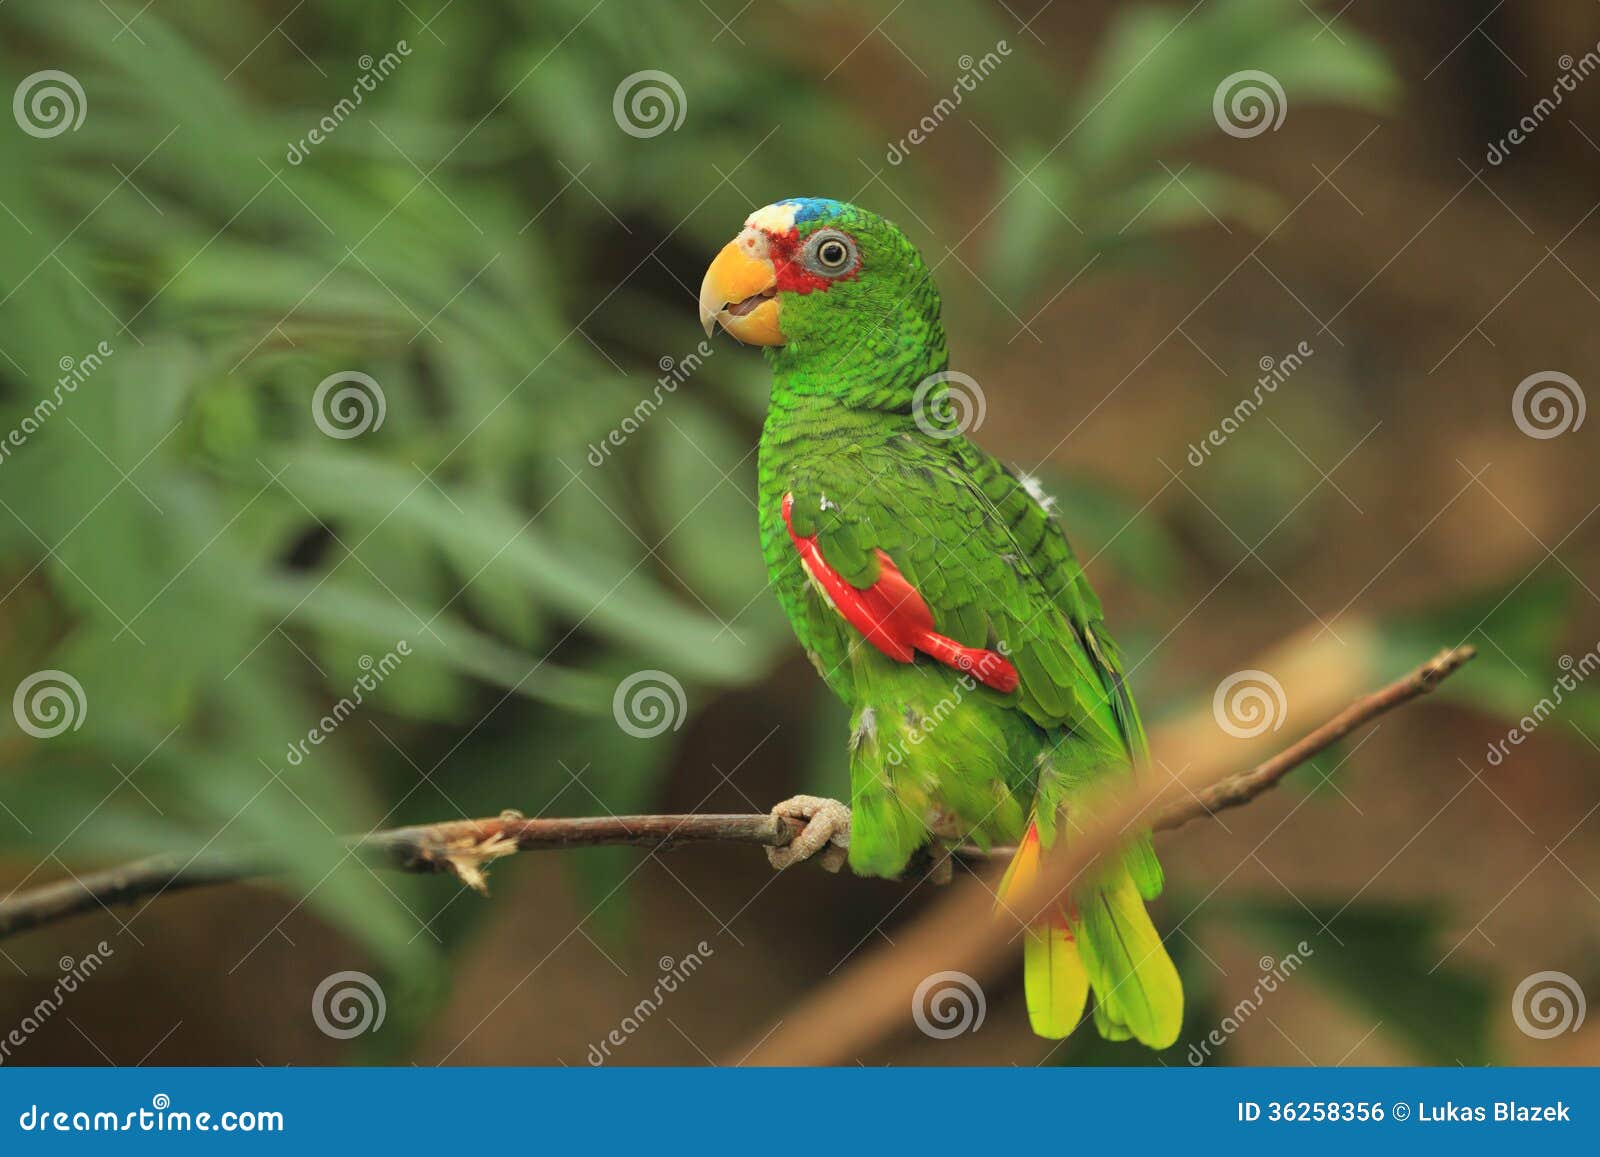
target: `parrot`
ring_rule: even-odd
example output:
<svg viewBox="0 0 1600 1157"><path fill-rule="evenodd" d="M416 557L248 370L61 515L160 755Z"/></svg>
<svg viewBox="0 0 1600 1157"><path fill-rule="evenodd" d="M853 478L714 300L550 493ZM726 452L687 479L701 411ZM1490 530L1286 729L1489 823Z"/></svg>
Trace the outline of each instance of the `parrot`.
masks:
<svg viewBox="0 0 1600 1157"><path fill-rule="evenodd" d="M969 440L970 378L950 372L939 294L921 255L896 224L863 208L827 198L799 197L758 208L712 261L702 281L698 311L708 339L718 326L739 343L762 347L771 372L770 396L758 448L758 531L772 586L812 666L849 709L849 802L800 795L772 809L805 825L788 847L767 849L778 870L815 855L833 871L846 862L857 875L896 878L919 855L946 854L959 843L1016 848L998 891L997 912L1028 887L1051 849L1069 842L1074 807L1148 760L1146 737L1103 612L1042 488ZM1164 886L1149 831L1139 832L1023 934L1024 988L1029 1024L1038 1036L1060 1040L1077 1030L1093 992L1092 1021L1102 1037L1163 1049L1177 1041L1183 1015L1182 981L1145 906Z"/></svg>

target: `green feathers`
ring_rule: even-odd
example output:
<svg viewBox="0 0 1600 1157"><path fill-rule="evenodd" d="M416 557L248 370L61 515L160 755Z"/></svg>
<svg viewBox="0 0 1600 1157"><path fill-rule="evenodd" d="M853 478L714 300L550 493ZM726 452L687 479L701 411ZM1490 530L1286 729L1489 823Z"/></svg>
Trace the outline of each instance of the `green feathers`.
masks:
<svg viewBox="0 0 1600 1157"><path fill-rule="evenodd" d="M1178 975L1129 873L1124 868L1092 891L1072 922L1085 969L1096 994L1095 1023L1102 1036L1115 1040L1132 1038L1158 1050L1174 1044L1182 1024L1183 993Z"/></svg>
<svg viewBox="0 0 1600 1157"><path fill-rule="evenodd" d="M775 588L802 644L831 688L852 707L850 864L860 874L896 876L920 848L965 841L1024 845L1004 888L1025 889L1042 856L1071 832L1063 816L1145 758L1145 737L1097 598L1041 493L927 411L941 387L925 382L948 365L937 295L921 259L895 226L852 206L810 201L796 217L800 243L815 228L845 231L860 253L859 270L829 283L776 274L785 344L767 349L774 380L759 459L761 540ZM1097 882L1074 891L1069 908L1024 938L1029 1017L1040 1035L1059 1038L1076 1029L1092 988L1096 1023L1103 1035L1163 1048L1175 1041L1182 1021L1182 985L1143 904L1160 893L1163 878L1146 834L1140 834ZM902 663L872 645L808 576L780 514L784 495L793 495L793 533L815 541L825 565L857 591L873 587L889 559L927 605L936 631L961 645L1003 653L1020 676L1018 689L1004 694L923 655Z"/></svg>
<svg viewBox="0 0 1600 1157"><path fill-rule="evenodd" d="M796 228L801 239L826 226L848 233L860 250L860 271L821 288L780 290L784 345L767 348L767 357L785 398L817 398L853 408L910 413L915 389L926 377L946 369L948 357L937 290L918 252L893 224L854 206L836 204L830 214L799 221Z"/></svg>
<svg viewBox="0 0 1600 1157"><path fill-rule="evenodd" d="M1081 1019L1091 987L1095 994L1094 1021L1101 1035L1112 1040L1134 1039L1160 1050L1175 1043L1183 1020L1183 992L1177 972L1145 909L1135 873L1155 864L1145 835L1102 879L1073 891L1072 903L1024 932L1024 982L1030 1022L1037 1035L1060 1040L1074 1031ZM1029 823L998 890L997 916L1012 918L1011 905L1021 898L1037 878L1041 856L1048 847L1035 820Z"/></svg>

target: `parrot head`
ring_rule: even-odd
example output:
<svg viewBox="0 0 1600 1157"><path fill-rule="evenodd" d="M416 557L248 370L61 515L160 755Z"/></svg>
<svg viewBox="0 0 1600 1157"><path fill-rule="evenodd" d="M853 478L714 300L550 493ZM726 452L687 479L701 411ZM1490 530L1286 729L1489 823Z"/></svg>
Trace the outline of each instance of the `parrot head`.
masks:
<svg viewBox="0 0 1600 1157"><path fill-rule="evenodd" d="M740 342L768 347L776 358L789 363L814 360L893 363L896 347L943 350L938 296L923 260L898 227L878 215L846 203L824 198L794 198L773 203L750 214L740 232L713 260L703 280L699 301L701 321L709 337L718 325Z"/></svg>

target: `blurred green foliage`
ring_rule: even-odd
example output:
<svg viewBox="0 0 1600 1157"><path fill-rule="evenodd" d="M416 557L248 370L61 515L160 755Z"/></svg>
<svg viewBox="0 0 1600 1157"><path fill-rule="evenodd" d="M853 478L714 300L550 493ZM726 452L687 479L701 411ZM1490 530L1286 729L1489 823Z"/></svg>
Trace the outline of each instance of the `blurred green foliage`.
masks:
<svg viewBox="0 0 1600 1157"><path fill-rule="evenodd" d="M617 678L642 666L669 666L693 700L766 671L782 637L774 607L748 600L765 582L757 552L731 549L710 574L705 547L748 524L747 430L738 410L687 391L603 471L584 456L656 384L658 350L690 350L693 314L680 299L626 281L631 265L662 281L653 255L708 184L702 164L672 193L670 148L624 136L610 117L610 89L636 53L674 43L687 60L689 31L663 13L593 12L571 54L551 52L585 12L504 4L495 19L465 23L447 53L403 10L354 5L320 10L316 38L289 43L266 12L190 11L179 26L147 11L133 35L111 38L103 14L81 6L18 5L1 14L8 91L39 60L64 65L88 96L82 128L46 139L0 133L0 197L19 228L3 249L5 425L19 425L72 359L111 352L3 464L8 687L41 667L65 670L83 686L88 710L79 729L37 744L8 728L7 843L62 862L268 842L290 868L288 884L398 967L427 955L397 885L343 860L328 837L374 824L542 805L592 763L583 811L643 806L671 750L622 735L609 718ZM369 375L381 392L384 416L356 438L328 437L313 414L317 384L347 370ZM355 717L298 763L287 749L402 639L412 650ZM337 107L387 52L394 61L351 117ZM599 127L581 121L582 93L595 85ZM750 135L734 118L715 131L733 143Z"/></svg>
<svg viewBox="0 0 1600 1157"><path fill-rule="evenodd" d="M97 4L11 4L0 7L4 92L41 67L69 70L88 96L82 128L47 138L0 131L0 428L17 429L62 375L105 343L112 352L0 465L0 672L8 689L42 668L69 672L86 694L81 728L38 742L0 721L1 845L52 878L67 866L163 851L267 845L284 858L285 886L418 983L473 917L461 904L420 935L415 881L380 879L339 852L334 833L518 807L581 813L648 809L673 755L671 736L644 743L612 724L611 693L629 671L662 667L686 684L690 708L767 672L790 645L753 543L753 446L765 375L756 360L715 357L598 467L587 457L697 344L691 281L745 210L787 193L850 195L883 136L772 29L817 9L794 3L749 20L738 51L706 52L717 21L680 6L498 0L451 24L448 44L402 4L325 4L291 42L266 6L148 7L118 36ZM1027 178L995 214L988 274L1006 295L1076 269L1087 252L1153 253L1169 230L1222 215L1254 225L1275 219L1267 191L1213 170L1161 171L1152 160L1212 124L1216 76L1269 64L1292 98L1381 107L1395 91L1379 53L1348 26L1326 38L1299 0L1217 0L1195 15L1173 6L1130 8L1114 22L1087 76L1065 80L999 10L974 3L897 30L915 57L940 60L1011 38L1008 81L980 86L971 102ZM1181 550L1168 533L1099 483L1065 483L1082 544L1152 591L1171 586ZM650 140L621 132L611 110L622 77L666 66L690 101L682 130ZM312 413L318 383L353 370L379 383L384 421L351 439L326 435ZM354 717L297 763L285 753L400 640L412 650ZM387 53L399 62L319 144L306 137ZM596 900L609 893L629 861L603 852L583 861ZM935 185L915 157L904 180Z"/></svg>
<svg viewBox="0 0 1600 1157"><path fill-rule="evenodd" d="M1063 261L1074 270L1093 252L1126 258L1149 252L1171 228L1231 219L1265 231L1283 215L1270 190L1210 168L1151 163L1200 131L1217 131L1219 111L1240 135L1256 136L1288 115L1288 102L1328 101L1382 110L1397 92L1392 72L1377 48L1358 34L1322 37L1320 19L1307 5L1279 0L1225 0L1202 6L1135 6L1113 25L1089 75L1064 102L1064 126L1049 141L1025 142L1015 161L1029 176L1030 191L998 219L993 267L1000 293L1021 292ZM1077 249L1076 260L1062 255L1066 248ZM1277 89L1260 79L1266 69ZM1218 77L1232 81L1219 90Z"/></svg>
<svg viewBox="0 0 1600 1157"><path fill-rule="evenodd" d="M1453 961L1454 950L1441 947L1443 919L1436 909L1414 906L1344 903L1309 908L1292 900L1229 906L1238 926L1257 933L1263 945L1309 945L1302 974L1407 1045L1420 1063L1442 1065L1488 1063L1488 1032L1493 985L1461 961Z"/></svg>

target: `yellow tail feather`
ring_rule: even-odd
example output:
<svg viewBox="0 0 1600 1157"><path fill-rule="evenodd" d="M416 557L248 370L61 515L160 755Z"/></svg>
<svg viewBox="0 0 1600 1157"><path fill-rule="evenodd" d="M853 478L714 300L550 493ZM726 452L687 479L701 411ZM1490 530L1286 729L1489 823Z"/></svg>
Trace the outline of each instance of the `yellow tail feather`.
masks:
<svg viewBox="0 0 1600 1157"><path fill-rule="evenodd" d="M1030 928L1025 938L1024 973L1026 1003L1032 1030L1039 1036L1050 1039L1062 1039L1071 1034L1082 1018L1089 990L1089 979L1071 932L1061 923L1040 923Z"/></svg>
<svg viewBox="0 0 1600 1157"><path fill-rule="evenodd" d="M1180 1034L1183 1016L1183 992L1180 978L1147 911L1140 891L1126 865L1117 865L1095 885L1074 892L1074 902L1081 910L1030 926L1024 941L1024 973L1027 1008L1034 1033L1053 1040L1069 1035L1081 1020L1091 985L1095 993L1095 1026L1109 1040L1136 1039L1156 1050L1171 1046ZM1037 881L1042 853L1037 825L1030 823L998 887L997 909L1008 909Z"/></svg>
<svg viewBox="0 0 1600 1157"><path fill-rule="evenodd" d="M1031 820L1002 878L997 891L997 908L1006 908L1031 887L1037 878L1040 864L1041 848L1036 824Z"/></svg>

